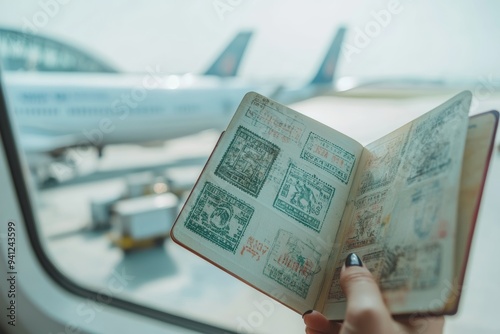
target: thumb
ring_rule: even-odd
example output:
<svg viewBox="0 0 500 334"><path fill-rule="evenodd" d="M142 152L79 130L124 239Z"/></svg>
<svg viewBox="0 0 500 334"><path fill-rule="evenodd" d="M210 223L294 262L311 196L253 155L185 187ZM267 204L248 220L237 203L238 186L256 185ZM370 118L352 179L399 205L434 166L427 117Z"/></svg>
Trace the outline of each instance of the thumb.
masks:
<svg viewBox="0 0 500 334"><path fill-rule="evenodd" d="M344 324L341 333L348 333L352 334L359 333L371 333L375 334L382 333L391 333L393 328L393 322L390 314L383 300L380 290L371 273L363 264L360 258L356 254L352 253L347 256L344 267L342 269L340 279L340 284L347 298L347 306Z"/></svg>

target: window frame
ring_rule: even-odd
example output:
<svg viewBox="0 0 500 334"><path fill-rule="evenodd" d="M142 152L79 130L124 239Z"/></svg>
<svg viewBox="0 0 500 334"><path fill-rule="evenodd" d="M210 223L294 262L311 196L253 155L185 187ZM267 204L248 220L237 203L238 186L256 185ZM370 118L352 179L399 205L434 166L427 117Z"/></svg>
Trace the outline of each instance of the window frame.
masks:
<svg viewBox="0 0 500 334"><path fill-rule="evenodd" d="M11 199L19 205L19 218L17 224L22 224L25 229L19 228L18 243L24 238L29 244L28 248L33 256L30 260L37 262L50 279L52 283L61 288L71 296L78 297L80 303L84 300L98 300L98 296L105 297L104 313L108 312L113 313L113 308L142 316L137 323L139 332L144 332L144 323L147 318L157 320L170 325L196 332L211 334L230 334L236 332L166 312L107 294L97 292L79 285L62 273L50 259L43 247L33 211L32 200L30 194L34 189L28 186L25 174L26 165L22 156L22 152L18 146L17 131L12 129L15 125L8 112L8 105L1 80L2 72L0 71L0 125L0 135L8 169L5 174L10 175L16 199ZM57 305L45 305L53 311ZM61 323L67 323L71 320L59 319ZM37 280L43 280L43 277L36 277ZM29 273L22 273L25 277ZM26 296L32 297L28 293ZM93 327L92 331L97 330ZM22 309L17 311L22 312Z"/></svg>

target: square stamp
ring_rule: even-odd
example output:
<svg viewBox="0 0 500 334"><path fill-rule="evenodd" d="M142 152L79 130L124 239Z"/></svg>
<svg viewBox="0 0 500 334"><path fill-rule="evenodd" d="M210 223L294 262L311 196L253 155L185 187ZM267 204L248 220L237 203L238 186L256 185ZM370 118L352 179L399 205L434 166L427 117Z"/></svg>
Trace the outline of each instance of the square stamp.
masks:
<svg viewBox="0 0 500 334"><path fill-rule="evenodd" d="M312 132L311 132L300 155L301 158L313 164L334 176L342 182L346 184L348 183L355 163L356 157L351 153Z"/></svg>
<svg viewBox="0 0 500 334"><path fill-rule="evenodd" d="M442 260L442 248L440 243L436 241L431 241L426 243L415 245L414 244L397 246L385 249L383 263L381 263L380 284L382 290L400 290L404 291L410 289L419 290L423 290L432 288L438 284L441 276Z"/></svg>
<svg viewBox="0 0 500 334"><path fill-rule="evenodd" d="M321 269L319 265L321 254L309 245L300 240L291 233L284 230L279 230L264 268L263 274L279 284L285 287L304 299L306 298L314 277Z"/></svg>
<svg viewBox="0 0 500 334"><path fill-rule="evenodd" d="M237 130L233 139L215 171L215 175L230 183L254 197L257 197L266 180L270 170L280 151L279 147L245 128L240 126Z"/></svg>
<svg viewBox="0 0 500 334"><path fill-rule="evenodd" d="M408 154L406 156L406 164L409 169L409 174L406 181L408 185L426 180L435 176L445 173L452 168L452 158L454 154L454 140L460 126L464 114L459 112L462 107L462 101L456 101L440 113L418 124L412 128L412 136L411 143Z"/></svg>
<svg viewBox="0 0 500 334"><path fill-rule="evenodd" d="M252 101L246 112L245 116L250 119L253 125L262 129L266 135L282 142L285 143L293 142L298 143L301 139L305 131L306 126L296 118L288 115L281 111L282 107L267 99L257 98Z"/></svg>
<svg viewBox="0 0 500 334"><path fill-rule="evenodd" d="M342 267L343 262L339 262L336 267L334 273L332 280L332 284L330 287L328 295L328 299L329 301L338 302L345 301L346 299L345 295L342 290L340 284L340 275Z"/></svg>
<svg viewBox="0 0 500 334"><path fill-rule="evenodd" d="M328 296L328 300L334 302L342 302L346 300L346 297L340 286L340 275L347 253L343 253L341 259L337 263L335 267L334 273ZM379 276L379 270L380 264L383 259L384 254L384 250L373 250L369 253L365 254L361 256L363 264L376 278Z"/></svg>
<svg viewBox="0 0 500 334"><path fill-rule="evenodd" d="M254 212L254 208L243 201L233 196L224 190L216 186L209 182L206 182L187 218L185 226L190 230L220 247L235 254L242 237Z"/></svg>
<svg viewBox="0 0 500 334"><path fill-rule="evenodd" d="M273 204L274 207L306 226L318 232L320 231L324 220L334 195L335 191L334 187L321 180L316 176L306 172L292 164L290 164L282 184Z"/></svg>
<svg viewBox="0 0 500 334"><path fill-rule="evenodd" d="M380 145L375 147L371 147L364 152L368 156L363 166L363 172L360 185L358 189L358 195L362 195L373 190L378 190L391 184L398 174L402 158L406 150L407 142L407 134L402 134L397 136L396 136Z"/></svg>
<svg viewBox="0 0 500 334"><path fill-rule="evenodd" d="M387 224L382 219L383 205L388 192L388 189L378 192L369 194L357 199L354 203L354 210L350 225L348 228L343 251L362 248L368 246L376 244L384 237Z"/></svg>

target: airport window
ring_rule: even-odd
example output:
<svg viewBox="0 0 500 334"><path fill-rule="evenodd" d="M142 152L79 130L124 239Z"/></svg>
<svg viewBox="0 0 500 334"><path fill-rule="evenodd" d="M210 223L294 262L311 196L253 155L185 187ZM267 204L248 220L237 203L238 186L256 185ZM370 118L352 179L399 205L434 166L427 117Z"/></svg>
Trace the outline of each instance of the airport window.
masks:
<svg viewBox="0 0 500 334"><path fill-rule="evenodd" d="M70 283L97 294L102 291L158 318L183 324L188 328L204 328L211 333L237 332L250 333L303 333L303 323L299 315L173 242L168 233L226 125L246 92L254 90L333 122L325 108L342 108L343 121L363 108L396 110L400 102L429 96L417 106L432 106L438 97L463 89L473 90L481 112L494 108L500 100L498 57L500 48L493 40L500 32L500 27L491 13L496 11L485 5L478 9L489 25L472 16L465 28L459 16L468 14L475 3L467 1L445 17L432 19L425 25L414 23L437 7L431 1L422 3L385 1L344 4L324 0L314 4L297 1L286 2L204 1L129 3L74 2L29 0L20 4L0 5L0 67L2 84L35 188L35 225L46 257ZM110 282L118 277L124 288L110 290ZM456 317L450 328L457 329L465 320ZM494 157L494 177L498 177L498 155ZM411 47L400 47L412 39Z"/></svg>

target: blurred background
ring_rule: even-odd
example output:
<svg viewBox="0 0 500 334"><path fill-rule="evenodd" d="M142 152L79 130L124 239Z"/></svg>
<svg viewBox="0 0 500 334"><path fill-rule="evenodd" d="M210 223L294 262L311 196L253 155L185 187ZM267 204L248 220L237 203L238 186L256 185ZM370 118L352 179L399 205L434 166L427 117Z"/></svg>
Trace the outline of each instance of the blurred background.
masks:
<svg viewBox="0 0 500 334"><path fill-rule="evenodd" d="M174 244L168 236L169 229L217 140L245 92L255 90L323 122L365 144L425 112L461 90L470 89L474 95L472 114L500 108L500 26L498 19L500 4L496 1L325 1L194 0L184 1L78 1L47 0L17 1L0 1L0 53L3 84L28 164L36 192L39 230L47 253L61 272L77 284L95 290L103 289L116 272L127 272L134 278L118 296L134 303L229 330L248 333L302 333L304 327L300 316ZM495 149L482 207L459 314L447 320L446 333L497 333L500 327L496 319L494 297L500 297L500 271L485 254L498 254L498 182L500 178L500 156Z"/></svg>
<svg viewBox="0 0 500 334"><path fill-rule="evenodd" d="M317 0L313 2L288 1L286 5L277 1L220 1L148 1L143 4L124 1L109 1L104 5L88 1L84 2L72 1L62 4L45 20L43 15L37 15L43 8L38 1L25 1L21 3L6 1L2 2L1 20L4 27L35 29L36 34L50 37L80 48L111 65L119 71L142 73L147 66L158 65L168 73L202 72L231 38L240 30L252 30L255 34L238 74L245 78L274 79L308 79L319 64L322 55L339 25L350 26L345 43L361 49L347 61L342 61L337 75L365 78L411 77L452 81L466 80L475 81L482 75L499 75L494 65L499 51L495 38L500 31L496 16L498 4L494 1L462 1L458 3L450 1L358 1L347 4L334 1ZM391 3L397 4L386 26L373 30L373 35L367 43L356 43L357 31L371 28L377 12L389 9Z"/></svg>

